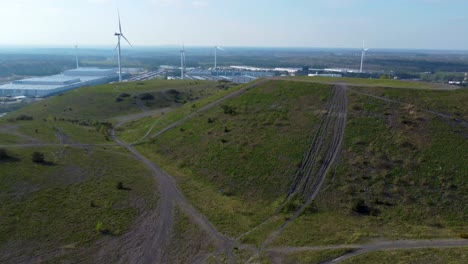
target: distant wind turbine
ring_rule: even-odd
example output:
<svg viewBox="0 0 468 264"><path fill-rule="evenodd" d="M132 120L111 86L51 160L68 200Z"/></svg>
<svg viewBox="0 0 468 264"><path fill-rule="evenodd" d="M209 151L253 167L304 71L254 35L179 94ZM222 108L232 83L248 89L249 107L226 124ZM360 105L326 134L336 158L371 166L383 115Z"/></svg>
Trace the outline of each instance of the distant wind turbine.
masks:
<svg viewBox="0 0 468 264"><path fill-rule="evenodd" d="M363 40L363 45L361 59L360 73L364 72L363 71L363 66L364 60L366 53L369 49L370 48L365 48L365 45Z"/></svg>
<svg viewBox="0 0 468 264"><path fill-rule="evenodd" d="M184 79L184 72L186 65L185 51L185 47L183 44L181 51L180 49L181 57L181 79Z"/></svg>
<svg viewBox="0 0 468 264"><path fill-rule="evenodd" d="M79 66L78 51L78 45L77 44L73 47L75 47L76 55L75 53L76 57L76 67L78 70Z"/></svg>
<svg viewBox="0 0 468 264"><path fill-rule="evenodd" d="M217 50L220 49L218 50L223 50L224 52L224 49L218 46L215 46L214 49L215 53L214 54L215 56L214 67L215 71L217 67Z"/></svg>
<svg viewBox="0 0 468 264"><path fill-rule="evenodd" d="M118 42L116 48L116 49L118 53L118 64L119 78L119 82L122 82L122 77L121 58L121 38L124 38L127 43L132 47L133 47L132 45L127 38L123 35L122 30L120 16L119 10L118 12L119 28L119 32L117 32L113 35L118 37Z"/></svg>

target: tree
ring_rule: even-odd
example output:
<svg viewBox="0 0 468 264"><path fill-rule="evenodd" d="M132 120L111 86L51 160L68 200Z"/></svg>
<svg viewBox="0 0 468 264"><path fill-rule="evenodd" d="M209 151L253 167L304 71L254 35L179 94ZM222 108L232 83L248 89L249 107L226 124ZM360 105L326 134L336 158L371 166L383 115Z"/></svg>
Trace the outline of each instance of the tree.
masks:
<svg viewBox="0 0 468 264"><path fill-rule="evenodd" d="M32 155L32 161L36 163L43 163L44 161L44 154L40 152L34 152Z"/></svg>

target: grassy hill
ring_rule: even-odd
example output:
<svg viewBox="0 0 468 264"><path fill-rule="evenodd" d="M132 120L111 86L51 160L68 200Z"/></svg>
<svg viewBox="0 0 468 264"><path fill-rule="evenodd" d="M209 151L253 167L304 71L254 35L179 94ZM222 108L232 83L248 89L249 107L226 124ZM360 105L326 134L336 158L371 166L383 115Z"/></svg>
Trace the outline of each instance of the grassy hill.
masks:
<svg viewBox="0 0 468 264"><path fill-rule="evenodd" d="M427 84L355 79L339 79L347 84L347 115L328 110L334 97L336 79L295 78L290 80L267 80L255 83L250 89L203 112L196 110L245 87L215 83L188 81L155 81L140 83L114 84L75 90L28 106L0 120L0 146L7 154L0 162L0 263L34 259L34 252L49 252L51 256L47 261L58 262L78 257L91 262L99 249L117 250L117 245L129 243L124 236L145 218L157 223L157 219L146 216L155 210L158 201L157 185L148 171L125 150L115 145L108 133L108 128L114 127L118 136L127 142L136 142L136 149L172 175L188 200L222 233L252 247L234 249L242 263L252 258L251 248L345 245L345 247L278 255L286 263L308 263L329 260L349 252L353 244L396 239L457 238L468 231L468 188L466 183L468 148L468 110L464 105L468 100L468 90L427 90ZM342 145L318 195L300 214L294 215L307 200L297 196L286 201L295 175L312 144L316 135L324 136L323 145L327 145L331 131L319 132L331 118L345 118L346 124ZM167 255L178 252L177 257L167 257L175 262L194 261L200 253L213 254L213 243L193 220L175 206L175 224ZM434 261L451 260L461 252L455 250L412 251L408 261L426 259L428 252L434 252ZM346 260L371 263L377 258L387 259L402 253L375 252ZM313 168L320 167L326 160L322 152L316 152L311 164ZM193 117L160 135L159 131L189 115ZM32 162L34 151L45 153L45 162ZM257 259L268 264L273 255L261 251ZM210 256L207 261L226 261L226 255Z"/></svg>
<svg viewBox="0 0 468 264"><path fill-rule="evenodd" d="M96 256L103 245L115 243L122 244L126 234L145 220L145 216L156 209L158 199L157 184L149 171L124 149L115 145L109 137L107 129L116 124L156 113L162 109L171 110L225 90L225 85L217 83L180 81L157 81L137 83L114 84L78 89L29 105L0 119L0 161L0 263L16 263L20 260L27 262L60 262L78 258L85 262L96 262L89 257ZM44 161L34 162L32 156L34 152L43 153ZM110 248L116 258L118 248Z"/></svg>
<svg viewBox="0 0 468 264"><path fill-rule="evenodd" d="M380 86L392 86L390 82L382 82L379 87L357 86L348 91L348 118L343 147L336 168L328 176L324 187L309 209L289 225L272 243L277 246L298 246L340 244L363 242L373 239L456 238L466 230L468 191L466 186L467 128L459 121L466 118L466 109L462 104L468 100L468 90L434 91L416 89L386 88ZM284 81L270 81L199 116L143 145L138 148L178 178L178 182L185 194L220 230L232 236L238 236L251 229L273 214L285 198L291 178L318 125L319 118L333 86L319 83ZM297 205L292 204L260 227L242 237L242 241L259 245L292 214ZM361 93L407 102L402 104L368 96Z"/></svg>

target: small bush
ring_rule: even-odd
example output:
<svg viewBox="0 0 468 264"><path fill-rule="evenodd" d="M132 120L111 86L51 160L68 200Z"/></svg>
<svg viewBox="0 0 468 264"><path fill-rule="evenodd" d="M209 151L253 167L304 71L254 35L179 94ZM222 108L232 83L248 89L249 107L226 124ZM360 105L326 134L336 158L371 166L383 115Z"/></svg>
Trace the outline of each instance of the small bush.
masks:
<svg viewBox="0 0 468 264"><path fill-rule="evenodd" d="M34 152L32 155L32 161L36 163L44 163L45 159L44 158L44 154L40 152Z"/></svg>
<svg viewBox="0 0 468 264"><path fill-rule="evenodd" d="M9 159L9 156L5 149L0 148L0 160L5 160Z"/></svg>
<svg viewBox="0 0 468 264"><path fill-rule="evenodd" d="M234 107L227 105L223 105L220 107L222 107L224 114L234 115L237 114L236 109Z"/></svg>
<svg viewBox="0 0 468 264"><path fill-rule="evenodd" d="M123 182L119 181L117 184L117 189L119 190L123 190L124 189Z"/></svg>
<svg viewBox="0 0 468 264"><path fill-rule="evenodd" d="M28 116L23 114L15 118L17 121L29 121L33 120L33 117L32 116Z"/></svg>
<svg viewBox="0 0 468 264"><path fill-rule="evenodd" d="M110 233L110 231L104 227L104 224L100 221L98 221L96 225L95 230L100 233L105 235Z"/></svg>
<svg viewBox="0 0 468 264"><path fill-rule="evenodd" d="M154 96L148 93L143 93L145 94L141 94L140 97L141 100L154 100Z"/></svg>
<svg viewBox="0 0 468 264"><path fill-rule="evenodd" d="M468 233L461 233L460 236L460 238L464 239L468 239Z"/></svg>
<svg viewBox="0 0 468 264"><path fill-rule="evenodd" d="M130 94L126 93L121 93L121 95L120 93L118 97L122 98L126 98L132 96Z"/></svg>
<svg viewBox="0 0 468 264"><path fill-rule="evenodd" d="M121 102L125 99L120 98L122 97L117 97L116 99L115 97L115 102Z"/></svg>

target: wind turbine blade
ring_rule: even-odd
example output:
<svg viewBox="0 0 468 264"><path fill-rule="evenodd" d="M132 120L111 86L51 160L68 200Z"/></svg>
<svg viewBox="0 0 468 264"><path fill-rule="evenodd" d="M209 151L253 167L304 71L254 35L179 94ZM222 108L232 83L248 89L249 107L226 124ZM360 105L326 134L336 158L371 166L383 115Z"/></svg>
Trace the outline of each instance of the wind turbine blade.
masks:
<svg viewBox="0 0 468 264"><path fill-rule="evenodd" d="M115 50L117 50L119 46L119 43L118 43L115 48Z"/></svg>
<svg viewBox="0 0 468 264"><path fill-rule="evenodd" d="M224 49L218 46L216 48L220 50L223 50L224 52Z"/></svg>
<svg viewBox="0 0 468 264"><path fill-rule="evenodd" d="M119 9L118 8L118 13L119 27L119 33L121 34L122 33L121 22Z"/></svg>
<svg viewBox="0 0 468 264"><path fill-rule="evenodd" d="M133 46L126 37L122 34L121 36L122 36L131 47L133 47Z"/></svg>

